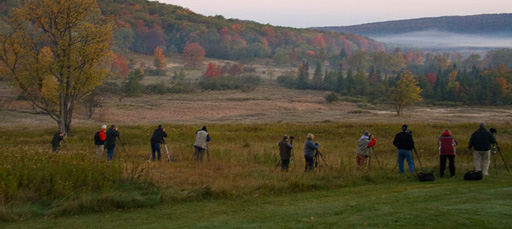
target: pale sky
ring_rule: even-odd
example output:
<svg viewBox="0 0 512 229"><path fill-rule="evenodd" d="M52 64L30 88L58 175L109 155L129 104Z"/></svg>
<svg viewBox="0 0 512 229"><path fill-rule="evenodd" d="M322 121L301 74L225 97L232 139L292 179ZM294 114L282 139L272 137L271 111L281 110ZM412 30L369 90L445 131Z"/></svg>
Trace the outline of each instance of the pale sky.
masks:
<svg viewBox="0 0 512 229"><path fill-rule="evenodd" d="M384 21L427 17L450 16L468 15L494 13L512 13L512 0L349 0L248 0L158 0L159 2L182 6L202 15L209 16L221 15L227 18L235 18L243 20L250 20L265 24L268 23L272 25L296 27L300 28L318 26L342 26Z"/></svg>

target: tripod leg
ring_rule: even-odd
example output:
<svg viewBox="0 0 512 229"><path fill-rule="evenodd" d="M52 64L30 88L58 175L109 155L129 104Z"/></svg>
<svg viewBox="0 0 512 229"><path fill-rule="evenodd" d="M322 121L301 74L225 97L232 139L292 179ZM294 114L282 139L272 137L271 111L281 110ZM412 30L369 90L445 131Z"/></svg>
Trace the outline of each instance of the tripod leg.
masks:
<svg viewBox="0 0 512 229"><path fill-rule="evenodd" d="M498 145L497 147L498 153L499 153L505 166L505 169L506 167L508 173L510 173L509 167L508 166L505 160L500 148L499 147Z"/></svg>
<svg viewBox="0 0 512 229"><path fill-rule="evenodd" d="M375 158L380 169L380 170L384 170L383 169L379 161L376 153L375 152L374 148L372 146L371 149L372 150L374 155L375 155Z"/></svg>
<svg viewBox="0 0 512 229"><path fill-rule="evenodd" d="M420 165L421 170L423 173L423 168L421 163L420 158L415 148L413 148L414 152L415 153L417 158Z"/></svg>
<svg viewBox="0 0 512 229"><path fill-rule="evenodd" d="M275 172L280 164L281 164L282 160L280 159L277 163L274 170Z"/></svg>
<svg viewBox="0 0 512 229"><path fill-rule="evenodd" d="M498 175L498 173L497 161L496 154L496 149L494 149L494 153L493 153L492 157L494 157L494 163L495 165L494 164L496 175Z"/></svg>
<svg viewBox="0 0 512 229"><path fill-rule="evenodd" d="M324 163L328 169L331 169L327 163L323 155L319 152L318 151L319 155Z"/></svg>
<svg viewBox="0 0 512 229"><path fill-rule="evenodd" d="M168 162L171 162L171 160L169 152L167 145L168 144L164 144L165 150L166 150L167 158Z"/></svg>
<svg viewBox="0 0 512 229"><path fill-rule="evenodd" d="M368 156L368 171L371 171L371 156L372 155Z"/></svg>

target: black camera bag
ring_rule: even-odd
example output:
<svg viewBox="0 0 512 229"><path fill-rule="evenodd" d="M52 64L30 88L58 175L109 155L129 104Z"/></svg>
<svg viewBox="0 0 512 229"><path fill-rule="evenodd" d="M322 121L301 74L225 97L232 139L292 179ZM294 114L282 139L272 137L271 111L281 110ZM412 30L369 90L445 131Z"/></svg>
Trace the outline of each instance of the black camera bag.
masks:
<svg viewBox="0 0 512 229"><path fill-rule="evenodd" d="M471 171L467 172L464 176L464 180L480 180L484 177L483 176L481 171Z"/></svg>
<svg viewBox="0 0 512 229"><path fill-rule="evenodd" d="M435 181L435 177L433 173L426 173L422 172L417 174L419 181L423 182L428 181Z"/></svg>

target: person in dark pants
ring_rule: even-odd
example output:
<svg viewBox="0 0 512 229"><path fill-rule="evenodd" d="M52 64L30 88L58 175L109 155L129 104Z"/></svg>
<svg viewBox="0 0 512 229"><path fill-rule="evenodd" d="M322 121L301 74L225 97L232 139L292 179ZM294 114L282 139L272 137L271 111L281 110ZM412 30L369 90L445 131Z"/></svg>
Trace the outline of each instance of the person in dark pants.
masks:
<svg viewBox="0 0 512 229"><path fill-rule="evenodd" d="M288 171L289 164L291 156L291 152L293 147L291 143L288 142L289 140L290 139L288 135L284 135L283 138L278 144L280 152L281 162L281 170L284 171Z"/></svg>
<svg viewBox="0 0 512 229"><path fill-rule="evenodd" d="M305 154L304 154L306 162L305 165L305 172L312 171L313 169L314 158L315 152L320 146L320 144L319 143L315 143L313 142L314 136L313 134L309 133L307 135L307 140L305 144Z"/></svg>
<svg viewBox="0 0 512 229"><path fill-rule="evenodd" d="M55 134L54 135L51 142L53 153L56 153L61 144L61 140L62 142L64 138L64 134L59 131Z"/></svg>
<svg viewBox="0 0 512 229"><path fill-rule="evenodd" d="M393 145L398 149L398 157L397 161L400 173L404 173L404 160L405 158L408 164L409 172L412 173L414 172L414 163L412 154L412 150L414 147L414 143L411 132L409 130L408 132L408 127L405 123L402 127L402 131L396 135L393 141Z"/></svg>
<svg viewBox="0 0 512 229"><path fill-rule="evenodd" d="M455 155L455 151L456 153L455 147L458 143L457 142L451 134L451 132L447 129L446 128L440 137L439 136L438 143L440 155L440 177L443 177L446 165L446 161L449 160L449 166L450 176L453 177L455 176L455 161L454 163Z"/></svg>
<svg viewBox="0 0 512 229"><path fill-rule="evenodd" d="M155 150L158 154L158 161L161 161L161 144L165 144L165 142L164 138L168 136L167 135L164 127L163 129L161 125L159 125L157 129L155 129L152 136L150 140L151 144L152 156L152 161L155 161Z"/></svg>
<svg viewBox="0 0 512 229"><path fill-rule="evenodd" d="M116 137L119 138L120 136L120 134L117 127L114 125L113 125L107 130L105 143L105 147L107 150L107 161L112 161L114 152L114 150L116 143Z"/></svg>

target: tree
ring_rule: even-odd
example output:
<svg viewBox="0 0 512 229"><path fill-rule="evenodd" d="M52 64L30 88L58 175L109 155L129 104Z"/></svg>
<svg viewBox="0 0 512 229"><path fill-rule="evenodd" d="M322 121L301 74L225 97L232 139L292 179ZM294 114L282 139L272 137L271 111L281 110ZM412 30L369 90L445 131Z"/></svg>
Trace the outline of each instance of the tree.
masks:
<svg viewBox="0 0 512 229"><path fill-rule="evenodd" d="M220 72L217 68L217 65L214 63L210 62L208 65L206 72L202 75L206 78L210 78L220 76Z"/></svg>
<svg viewBox="0 0 512 229"><path fill-rule="evenodd" d="M165 57L161 48L160 47L156 47L154 51L154 66L159 74L163 73L163 69L166 65L165 61Z"/></svg>
<svg viewBox="0 0 512 229"><path fill-rule="evenodd" d="M75 103L88 94L101 83L108 70L113 26L112 21L102 16L95 0L76 0L72 1L58 0L25 0L23 7L14 10L9 21L10 29L0 36L0 74L9 78L30 100L34 106L42 110L58 123L59 131L70 134L72 117Z"/></svg>
<svg viewBox="0 0 512 229"><path fill-rule="evenodd" d="M183 59L185 62L185 66L189 67L196 68L203 64L204 58L205 60L205 55L206 53L203 47L198 43L189 43L184 47L183 54Z"/></svg>
<svg viewBox="0 0 512 229"><path fill-rule="evenodd" d="M412 73L406 70L403 73L398 81L396 86L391 88L391 98L394 103L395 109L398 116L400 116L404 107L411 105L413 105L417 102L422 101L420 94L422 90L417 86L418 82L415 77Z"/></svg>

